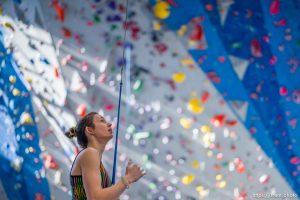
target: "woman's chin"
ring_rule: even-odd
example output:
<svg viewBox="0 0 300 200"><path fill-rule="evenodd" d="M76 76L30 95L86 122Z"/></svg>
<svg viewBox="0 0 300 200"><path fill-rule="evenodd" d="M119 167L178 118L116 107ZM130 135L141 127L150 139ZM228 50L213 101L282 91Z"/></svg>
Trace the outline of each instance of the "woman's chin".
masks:
<svg viewBox="0 0 300 200"><path fill-rule="evenodd" d="M110 140L111 139L113 138L113 134L111 134L108 136Z"/></svg>
<svg viewBox="0 0 300 200"><path fill-rule="evenodd" d="M107 143L109 141L113 138L113 134L108 134L104 136L103 135L101 140L103 141L104 139Z"/></svg>

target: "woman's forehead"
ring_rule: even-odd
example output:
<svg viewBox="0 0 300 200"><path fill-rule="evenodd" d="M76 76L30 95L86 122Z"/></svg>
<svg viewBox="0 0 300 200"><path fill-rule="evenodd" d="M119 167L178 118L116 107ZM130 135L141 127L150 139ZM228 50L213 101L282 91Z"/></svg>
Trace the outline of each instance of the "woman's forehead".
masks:
<svg viewBox="0 0 300 200"><path fill-rule="evenodd" d="M105 118L101 116L102 115L97 114L95 116L94 114L94 119L96 119L101 120Z"/></svg>

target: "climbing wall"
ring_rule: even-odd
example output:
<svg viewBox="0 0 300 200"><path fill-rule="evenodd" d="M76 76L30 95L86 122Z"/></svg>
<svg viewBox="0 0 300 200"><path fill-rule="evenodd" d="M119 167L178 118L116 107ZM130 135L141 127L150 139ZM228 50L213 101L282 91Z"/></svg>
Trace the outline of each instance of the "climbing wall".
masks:
<svg viewBox="0 0 300 200"><path fill-rule="evenodd" d="M43 160L52 197L56 199L70 199L69 171L73 158L79 150L75 140L68 140L62 133L75 124L78 119L89 111L98 111L116 126L118 94L121 67L125 62L126 66L123 76L124 83L121 114L117 179L123 174L126 160L130 158L147 169L147 175L123 194L120 199L252 199L258 194L271 193L275 194L294 193L278 170L283 164L281 155L273 152L274 145L265 131L265 120L259 120L261 112L253 101L249 99L248 90L242 79L247 75L246 70L251 61L234 53L229 54L223 42L222 30L217 29L213 18L216 14L211 13L207 14L205 9L212 9L216 5L204 6L198 1L191 1L187 4L180 1L169 1L163 5L163 9L155 7L155 2L141 1L129 1L128 12L128 22L124 24L126 7L125 1L42 1L30 0L17 3L8 0L4 5L3 22L9 22L14 31L10 28L2 25L11 40L6 43L13 47L14 54L23 76L29 84L40 138L41 156ZM107 145L103 160L107 169L111 174L113 157L113 141ZM123 42L124 28L127 28L126 43ZM126 61L122 60L123 46L125 50ZM198 24L196 30L200 35L192 32ZM185 5L190 6L188 10L183 10ZM201 9L190 9L199 5ZM255 49L256 56L261 53ZM236 73L233 64L238 68ZM194 35L191 42L190 35Z"/></svg>

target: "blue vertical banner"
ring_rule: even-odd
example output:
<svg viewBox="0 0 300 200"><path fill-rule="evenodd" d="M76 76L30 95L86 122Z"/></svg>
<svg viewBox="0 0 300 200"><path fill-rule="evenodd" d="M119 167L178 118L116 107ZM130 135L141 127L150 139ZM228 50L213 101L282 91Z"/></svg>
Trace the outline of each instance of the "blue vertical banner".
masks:
<svg viewBox="0 0 300 200"><path fill-rule="evenodd" d="M20 199L29 200L46 200L50 199L50 193L43 163L40 157L41 151L39 144L39 136L37 127L35 121L34 112L28 87L13 57L12 49L6 48L3 41L5 32L0 26L0 126L1 136L0 159L0 178L7 197L10 200Z"/></svg>

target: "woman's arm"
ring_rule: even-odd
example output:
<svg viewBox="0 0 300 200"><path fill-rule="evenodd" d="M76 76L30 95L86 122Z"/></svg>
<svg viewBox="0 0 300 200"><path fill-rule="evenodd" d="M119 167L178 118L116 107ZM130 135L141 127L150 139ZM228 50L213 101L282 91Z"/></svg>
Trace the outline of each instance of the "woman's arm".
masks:
<svg viewBox="0 0 300 200"><path fill-rule="evenodd" d="M116 184L108 188L103 189L101 183L101 179L99 173L100 159L97 150L91 148L87 148L83 153L85 154L81 156L82 159L80 163L81 163L81 168L84 188L86 193L87 197L88 200L107 200L118 199L122 193L123 193L126 188L126 185L121 181L117 182Z"/></svg>

